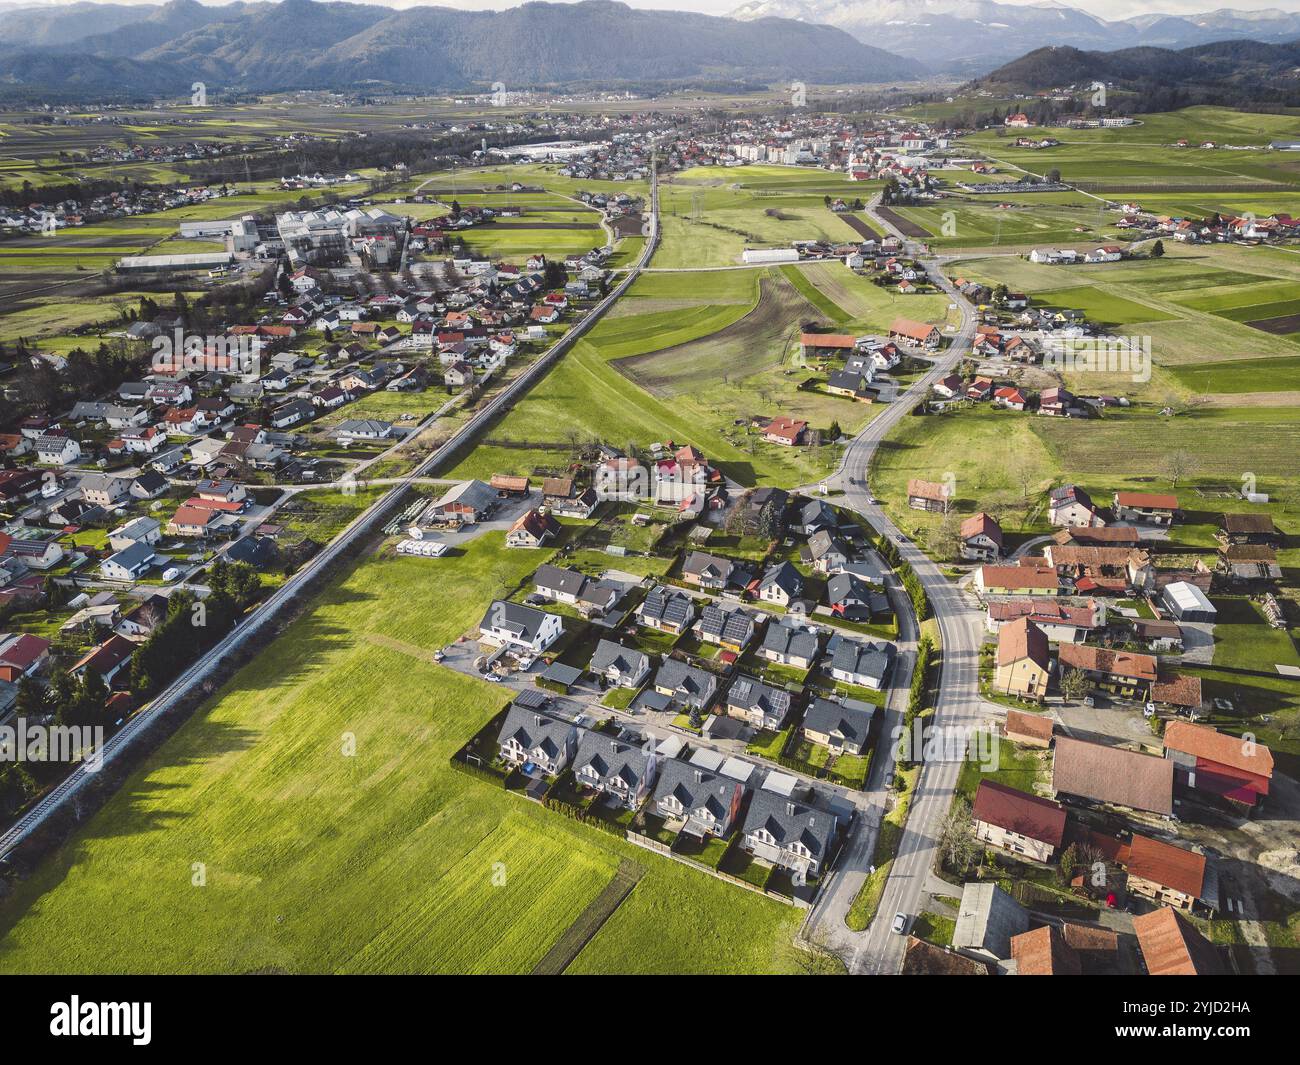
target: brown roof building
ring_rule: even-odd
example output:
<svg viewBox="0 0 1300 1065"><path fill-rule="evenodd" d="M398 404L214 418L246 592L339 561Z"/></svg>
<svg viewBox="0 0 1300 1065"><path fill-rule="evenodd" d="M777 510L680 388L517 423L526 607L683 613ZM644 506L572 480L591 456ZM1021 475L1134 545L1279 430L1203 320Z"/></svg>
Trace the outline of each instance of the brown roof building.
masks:
<svg viewBox="0 0 1300 1065"><path fill-rule="evenodd" d="M1005 723L1005 734L1008 739L1024 746L1047 748L1051 746L1054 732L1054 723L1051 718L1043 715L1008 709Z"/></svg>
<svg viewBox="0 0 1300 1065"><path fill-rule="evenodd" d="M1224 975L1227 971L1219 949L1203 937L1191 923L1172 909L1163 908L1134 918L1133 927L1149 975Z"/></svg>
<svg viewBox="0 0 1300 1065"><path fill-rule="evenodd" d="M1016 974L1029 976L1054 975L1081 975L1082 967L1078 953L1067 943L1060 929L1054 926L1045 926L1012 937L1011 942L1012 959L1016 962Z"/></svg>
<svg viewBox="0 0 1300 1065"><path fill-rule="evenodd" d="M1053 769L1053 789L1055 793L1170 816L1172 811L1173 765L1171 761L1128 750L1058 736L1056 742Z"/></svg>

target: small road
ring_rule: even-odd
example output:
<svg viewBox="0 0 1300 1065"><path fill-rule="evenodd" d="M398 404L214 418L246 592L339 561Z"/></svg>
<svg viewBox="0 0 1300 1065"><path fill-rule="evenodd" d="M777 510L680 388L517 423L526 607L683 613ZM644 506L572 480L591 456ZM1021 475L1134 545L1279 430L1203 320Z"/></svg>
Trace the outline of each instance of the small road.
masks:
<svg viewBox="0 0 1300 1065"><path fill-rule="evenodd" d="M914 399L924 396L933 382L951 372L971 349L977 322L972 306L941 272L942 259L931 259L924 264L930 280L950 297L961 313L961 322L950 344L930 369L878 416L847 446L838 472L828 480L846 493L836 502L865 518L879 533L894 540L903 559L910 563L925 589L940 631L943 648L933 726L949 730L975 727L982 718L978 682L978 651L983 637L982 616L958 586L903 535L877 503L866 485L871 459L888 432L909 413ZM852 973L894 974L900 971L906 938L890 932L893 914L900 911L914 917L924 906L926 883L935 860L938 835L955 791L962 761L929 761L922 765L902 838L875 919L864 933L851 933L843 924L843 917L869 867L880 820L866 823L851 839L804 931L808 937L848 954ZM877 748L869 784L870 807L884 815L887 799L887 779L893 772L893 733L887 732L891 744ZM885 231L906 240L891 223L875 214L875 199L865 212ZM910 618L900 629L901 639L916 639L909 606L903 604L898 616ZM891 698L886 726L900 725L907 692L900 707Z"/></svg>
<svg viewBox="0 0 1300 1065"><path fill-rule="evenodd" d="M348 549L373 532L414 483L430 475L487 427L496 416L524 395L614 305L648 263L658 244L658 175L652 171L651 196L651 232L637 266L571 330L504 389L485 404L482 410L337 535L323 550L240 621L227 635L135 714L103 746L100 761L105 764L115 758L187 694L211 676L226 657L252 639L302 593ZM91 781L98 770L83 762L0 835L0 856L5 856Z"/></svg>

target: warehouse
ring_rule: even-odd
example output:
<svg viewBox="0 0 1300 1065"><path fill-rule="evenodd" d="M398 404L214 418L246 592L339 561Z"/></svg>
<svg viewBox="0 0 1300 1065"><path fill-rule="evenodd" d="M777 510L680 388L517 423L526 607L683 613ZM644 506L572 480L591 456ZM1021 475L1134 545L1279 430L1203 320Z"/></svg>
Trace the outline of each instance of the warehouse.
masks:
<svg viewBox="0 0 1300 1065"><path fill-rule="evenodd" d="M1202 591L1193 584L1186 582L1176 582L1166 586L1162 593L1164 603L1177 620L1184 622L1215 622L1217 615L1216 609Z"/></svg>
<svg viewBox="0 0 1300 1065"><path fill-rule="evenodd" d="M209 270L216 268L229 266L234 260L233 254L225 251L169 255L127 256L118 261L116 269L120 273L158 273Z"/></svg>
<svg viewBox="0 0 1300 1065"><path fill-rule="evenodd" d="M799 261L799 252L794 249L778 249L745 249L742 256L743 262L747 264L771 264L794 263Z"/></svg>

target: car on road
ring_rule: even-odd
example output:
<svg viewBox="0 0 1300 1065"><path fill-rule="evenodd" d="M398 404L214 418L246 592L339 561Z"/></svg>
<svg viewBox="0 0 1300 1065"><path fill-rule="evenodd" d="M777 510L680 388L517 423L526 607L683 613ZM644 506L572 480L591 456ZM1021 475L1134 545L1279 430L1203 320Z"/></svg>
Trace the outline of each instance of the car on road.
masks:
<svg viewBox="0 0 1300 1065"><path fill-rule="evenodd" d="M896 537L897 542L902 543L907 543L907 537L903 534L898 534Z"/></svg>
<svg viewBox="0 0 1300 1065"><path fill-rule="evenodd" d="M892 925L892 932L896 934L902 934L906 932L908 925L908 917L904 912L899 912L895 914Z"/></svg>
<svg viewBox="0 0 1300 1065"><path fill-rule="evenodd" d="M502 679L497 673L487 673L483 675L483 679L491 683L501 683Z"/></svg>

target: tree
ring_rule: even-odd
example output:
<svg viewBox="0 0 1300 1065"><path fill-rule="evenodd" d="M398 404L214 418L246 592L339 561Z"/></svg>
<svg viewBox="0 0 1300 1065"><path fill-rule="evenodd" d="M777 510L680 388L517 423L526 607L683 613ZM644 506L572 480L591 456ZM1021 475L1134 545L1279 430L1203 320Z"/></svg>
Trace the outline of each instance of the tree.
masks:
<svg viewBox="0 0 1300 1065"><path fill-rule="evenodd" d="M688 718L689 724L691 728L697 730L701 728L702 724L702 715L699 706L692 706Z"/></svg>
<svg viewBox="0 0 1300 1065"><path fill-rule="evenodd" d="M24 676L19 683L16 699L16 711L19 717L34 718L41 718L46 711L46 691L32 676Z"/></svg>
<svg viewBox="0 0 1300 1065"><path fill-rule="evenodd" d="M958 558L961 543L960 530L963 518L955 511L950 509L944 515L939 526L930 538L930 543L937 556L948 559Z"/></svg>
<svg viewBox="0 0 1300 1065"><path fill-rule="evenodd" d="M1184 450L1179 449L1170 452L1166 457L1165 462L1166 470L1172 487L1177 488L1179 481L1190 474L1194 470L1195 460L1190 453Z"/></svg>
<svg viewBox="0 0 1300 1065"><path fill-rule="evenodd" d="M1046 177L1046 181L1050 183L1059 183L1061 179L1060 169L1052 168L1047 171Z"/></svg>
<svg viewBox="0 0 1300 1065"><path fill-rule="evenodd" d="M1072 843L1062 851L1059 859L1058 872L1060 882L1064 887L1069 885L1075 870L1080 864L1078 846Z"/></svg>
<svg viewBox="0 0 1300 1065"><path fill-rule="evenodd" d="M1163 243L1161 240L1157 239L1153 245L1150 252L1151 257L1156 258L1163 257L1165 251Z"/></svg>
<svg viewBox="0 0 1300 1065"><path fill-rule="evenodd" d="M1091 684L1085 673L1079 669L1074 668L1065 672L1061 680L1061 687L1063 694L1072 699L1081 699L1091 690Z"/></svg>
<svg viewBox="0 0 1300 1065"><path fill-rule="evenodd" d="M973 831L971 807L966 799L959 796L954 801L942 826L939 843L940 852L947 866L956 872L963 873L972 867L982 848Z"/></svg>

